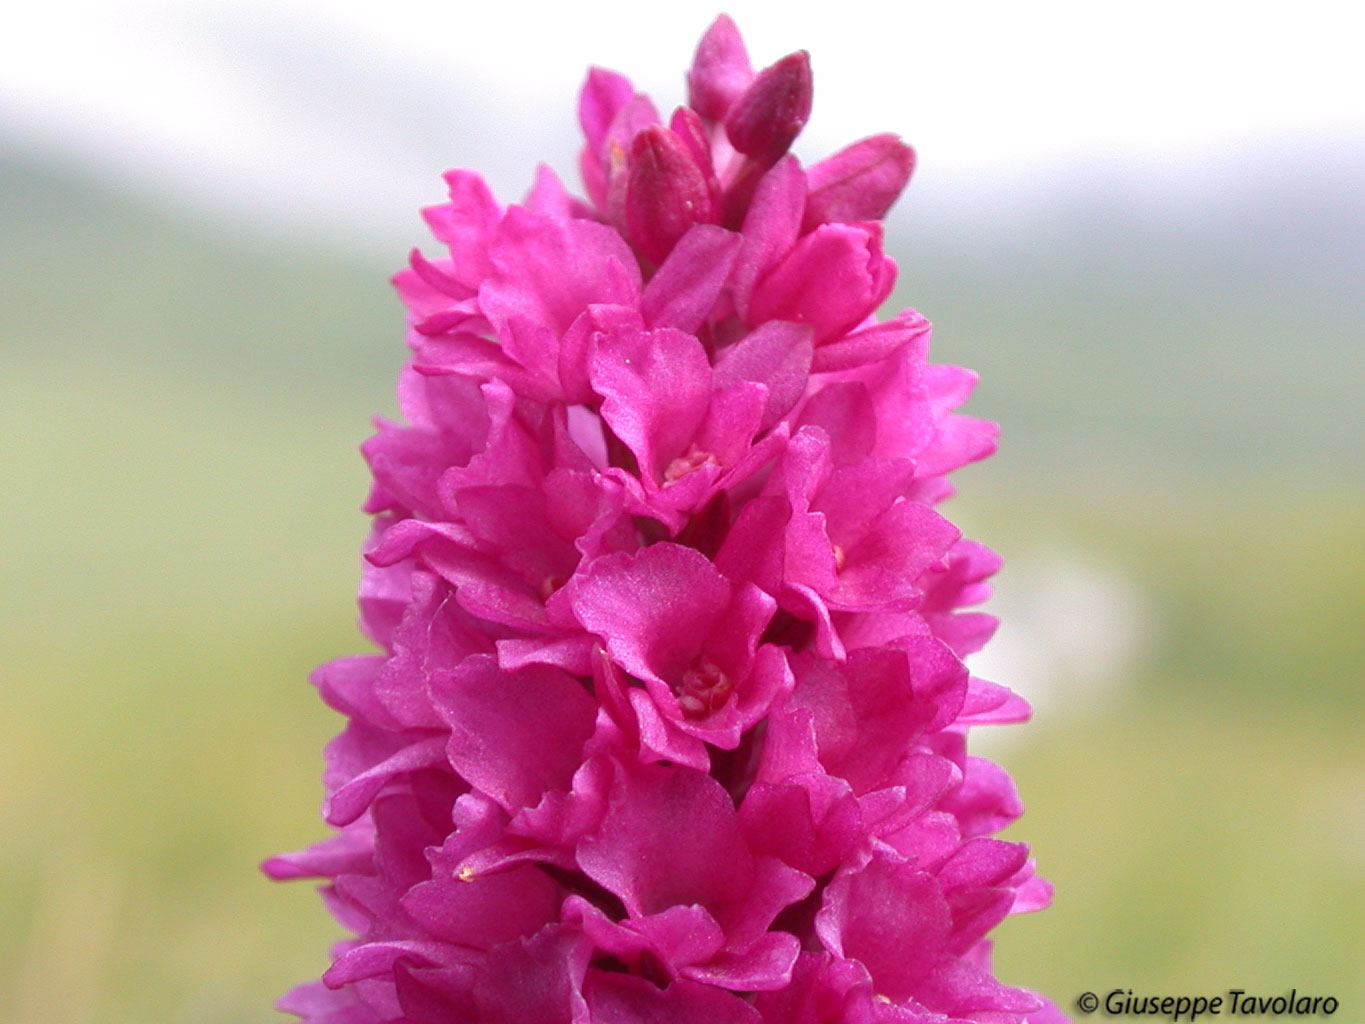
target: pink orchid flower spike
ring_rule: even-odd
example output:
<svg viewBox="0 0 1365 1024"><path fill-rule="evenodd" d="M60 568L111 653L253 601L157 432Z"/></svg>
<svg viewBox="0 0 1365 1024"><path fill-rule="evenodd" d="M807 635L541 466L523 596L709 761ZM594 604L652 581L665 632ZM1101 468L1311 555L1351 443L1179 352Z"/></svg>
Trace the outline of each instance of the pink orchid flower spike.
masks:
<svg viewBox="0 0 1365 1024"><path fill-rule="evenodd" d="M915 311L877 319L897 277L880 222L911 177L916 154L893 134L869 137L806 169L788 150L811 114L812 64L803 50L755 71L734 22L721 15L703 36L687 79L687 103L667 118L621 74L594 68L581 94L583 199L541 167L525 203L503 207L472 171L447 173L448 201L424 211L439 250L415 254L394 281L408 311L409 357L397 384L402 422L383 422L362 449L373 475L360 602L362 628L379 652L324 664L313 676L324 700L348 720L326 751L324 812L332 837L263 865L272 878L321 878L327 905L349 932L321 979L292 991L279 1005L311 1024L1042 1024L1063 1019L1045 998L994 979L989 932L1006 915L1045 907L1051 897L1022 844L991 837L1023 810L1007 773L966 750L970 727L1026 719L1028 706L1005 687L970 676L961 659L987 642L995 620L978 610L999 560L940 514L949 472L994 451L995 425L956 413L976 378L967 371L928 363L929 323Z"/></svg>

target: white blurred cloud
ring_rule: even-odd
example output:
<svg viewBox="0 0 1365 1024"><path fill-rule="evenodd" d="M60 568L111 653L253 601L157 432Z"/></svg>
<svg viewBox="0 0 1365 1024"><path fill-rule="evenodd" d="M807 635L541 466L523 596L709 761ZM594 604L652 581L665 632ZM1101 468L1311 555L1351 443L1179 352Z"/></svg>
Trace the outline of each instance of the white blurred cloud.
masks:
<svg viewBox="0 0 1365 1024"><path fill-rule="evenodd" d="M180 0L52 0L11 10L0 43L0 114L13 134L210 204L247 207L354 227L392 223L415 203L439 199L436 173L453 163L483 168L506 197L518 194L540 158L572 177L574 93L589 62L622 69L666 106L682 99L681 75L714 9L697 5L644 5L632 2L496 4L424 0ZM811 50L817 82L816 110L801 151L812 156L874 131L897 130L921 152L921 175L985 177L1088 157L1172 160L1246 140L1365 132L1365 72L1356 52L1363 18L1352 2L1309 2L1293 8L1228 2L1095 3L1081 0L932 4L750 2L728 4L760 65L800 46Z"/></svg>

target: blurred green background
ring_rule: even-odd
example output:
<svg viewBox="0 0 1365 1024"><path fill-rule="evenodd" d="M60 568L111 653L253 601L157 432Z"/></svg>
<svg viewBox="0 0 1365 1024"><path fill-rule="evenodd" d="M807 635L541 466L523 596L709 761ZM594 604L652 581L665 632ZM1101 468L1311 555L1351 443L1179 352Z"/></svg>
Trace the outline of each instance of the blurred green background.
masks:
<svg viewBox="0 0 1365 1024"><path fill-rule="evenodd" d="M1030 811L1010 835L1030 842L1058 897L1048 913L1008 921L997 934L1001 977L1044 990L1068 1009L1081 991L1131 987L1137 994L1312 993L1337 997L1342 1020L1365 1015L1365 701L1365 424L1359 287L1365 262L1357 160L1294 149L1228 155L1205 164L1184 208L1168 208L1114 168L1004 198L1011 217L964 219L909 196L887 230L903 271L899 298L936 321L935 356L982 373L971 411L1003 422L1001 455L964 473L950 513L1007 558L993 607L1006 625L980 670L1036 699L1037 720L980 744L1014 773ZM255 870L260 858L319 839L320 749L339 724L304 681L317 662L363 649L352 615L367 474L356 452L372 414L392 412L391 383L402 356L402 313L386 282L402 253L275 240L185 216L103 179L9 145L0 149L0 417L6 499L0 520L0 716L11 725L0 752L0 1018L20 1024L222 1023L270 1017L269 1004L290 985L318 974L337 931L308 885L271 886Z"/></svg>

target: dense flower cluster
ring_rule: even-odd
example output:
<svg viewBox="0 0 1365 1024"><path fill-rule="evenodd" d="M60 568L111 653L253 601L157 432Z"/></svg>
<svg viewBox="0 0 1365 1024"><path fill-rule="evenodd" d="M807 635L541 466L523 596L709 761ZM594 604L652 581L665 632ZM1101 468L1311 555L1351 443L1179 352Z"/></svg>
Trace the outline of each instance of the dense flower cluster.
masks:
<svg viewBox="0 0 1365 1024"><path fill-rule="evenodd" d="M266 862L274 878L323 877L330 909L353 932L320 982L296 989L281 1006L317 1024L678 1024L1010 1022L1056 1020L1045 1000L992 978L987 932L1006 915L1047 904L1024 845L990 838L1022 810L1007 774L965 750L969 726L1022 720L1027 706L1007 689L969 676L961 659L985 643L995 621L962 608L982 601L998 559L933 510L951 491L944 474L994 450L994 425L954 413L975 380L969 371L926 363L929 324L914 311L876 321L896 277L879 222L912 173L913 152L893 136L870 137L807 169L787 152L811 110L811 69L803 52L754 73L734 24L722 16L704 36L688 78L689 102L665 122L623 76L594 69L581 95L583 202L543 168L525 204L502 209L476 174L449 172L449 202L425 213L447 256L414 256L395 282L410 311L412 357L398 383L405 424L384 423L363 449L376 481L366 509L375 517L360 594L363 628L383 653L340 659L315 673L323 698L350 720L327 750L325 817L338 834L309 850Z"/></svg>

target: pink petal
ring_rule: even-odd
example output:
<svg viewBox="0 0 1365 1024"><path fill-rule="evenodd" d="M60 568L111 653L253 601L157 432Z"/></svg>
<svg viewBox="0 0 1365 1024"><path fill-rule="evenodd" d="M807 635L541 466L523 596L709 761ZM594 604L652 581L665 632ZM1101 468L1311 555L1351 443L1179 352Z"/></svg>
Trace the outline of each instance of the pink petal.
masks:
<svg viewBox="0 0 1365 1024"><path fill-rule="evenodd" d="M641 287L639 271L632 253L618 234L607 226L584 220L559 221L512 206L501 223L491 254L495 270L480 287L479 304L500 335L515 317L546 328L558 338L591 303L634 304L638 299ZM529 367L539 364L554 366L556 353L547 352L538 360L525 353L518 361Z"/></svg>
<svg viewBox="0 0 1365 1024"><path fill-rule="evenodd" d="M361 1002L353 989L339 991L331 989L319 981L295 988L278 1002L277 1007L281 1011L298 1015L301 1019L301 1024L383 1024L383 1015Z"/></svg>
<svg viewBox="0 0 1365 1024"><path fill-rule="evenodd" d="M741 315L747 317L750 298L756 283L788 253L798 238L806 197L806 179L798 161L792 156L779 161L758 183L742 226L743 243L735 266L734 287L737 307Z"/></svg>
<svg viewBox="0 0 1365 1024"><path fill-rule="evenodd" d="M610 70L595 67L590 69L579 99L579 120L589 146L596 150L604 143L609 126L618 113L635 95L634 87L626 77Z"/></svg>
<svg viewBox="0 0 1365 1024"><path fill-rule="evenodd" d="M571 197L555 171L547 165L542 163L537 166L534 183L523 205L534 213L541 214L560 220L588 217L591 213L581 202Z"/></svg>
<svg viewBox="0 0 1365 1024"><path fill-rule="evenodd" d="M370 978L390 972L395 962L401 959L413 960L419 963L440 963L446 948L440 943L428 941L405 940L367 943L354 948L339 956L323 977L324 983L335 988L360 979Z"/></svg>
<svg viewBox="0 0 1365 1024"><path fill-rule="evenodd" d="M403 910L430 935L444 942L479 949L489 949L534 933L556 917L563 895L559 886L537 867L529 865L516 866L508 870L475 875L468 880L454 873L464 867L463 858L451 858L445 851L432 851L434 877L416 886L402 897Z"/></svg>
<svg viewBox="0 0 1365 1024"><path fill-rule="evenodd" d="M914 865L879 850L862 870L842 870L830 885L816 919L816 931L825 947L832 953L861 961L871 974L876 991L896 1000L908 999L939 962L941 950L951 931L951 913L934 878Z"/></svg>
<svg viewBox="0 0 1365 1024"><path fill-rule="evenodd" d="M488 245L502 212L483 179L472 171L457 170L446 173L445 179L449 189L450 203L429 208L423 212L436 238L447 245L451 253L453 278L469 288L476 289L492 268L488 258Z"/></svg>
<svg viewBox="0 0 1365 1024"><path fill-rule="evenodd" d="M331 793L324 806L324 817L333 825L344 825L356 819L390 780L397 776L444 762L444 745L440 738L433 737L402 747L390 756L358 773Z"/></svg>
<svg viewBox="0 0 1365 1024"><path fill-rule="evenodd" d="M718 387L724 387L742 380L748 380L763 384L767 390L767 397L759 429L767 429L788 412L804 394L807 386L813 349L810 329L803 325L773 321L764 324L724 351L716 364L715 380Z"/></svg>
<svg viewBox="0 0 1365 1024"><path fill-rule="evenodd" d="M732 799L714 778L688 767L618 766L607 813L598 832L580 841L577 860L585 873L621 898L628 911L635 917L662 912L672 906L696 904L711 908L744 898L754 878L754 863L742 836Z"/></svg>
<svg viewBox="0 0 1365 1024"><path fill-rule="evenodd" d="M827 372L851 369L880 361L904 345L917 342L922 344L927 341L931 328L930 322L914 311L904 311L891 320L856 331L837 341L821 346L813 359L812 372Z"/></svg>
<svg viewBox="0 0 1365 1024"><path fill-rule="evenodd" d="M823 224L801 239L783 262L776 267L756 286L748 311L748 321L755 324L772 318L812 324L817 344L834 339L864 320L890 293L895 277L895 264L882 254L879 230L844 224Z"/></svg>
<svg viewBox="0 0 1365 1024"><path fill-rule="evenodd" d="M530 938L502 946L491 953L475 985L474 994L480 1024L567 1024L585 1019L587 1010L579 991L587 968L588 951L580 934L551 925Z"/></svg>
<svg viewBox="0 0 1365 1024"><path fill-rule="evenodd" d="M737 996L723 990L680 978L662 990L643 978L593 969L588 972L584 987L584 995L590 1008L592 1024L696 1024L699 1020L712 1024L763 1024L754 1008Z"/></svg>
<svg viewBox="0 0 1365 1024"><path fill-rule="evenodd" d="M692 67L687 76L689 105L703 117L714 122L722 121L731 107L750 85L754 76L742 38L732 19L721 13L706 31L697 48Z"/></svg>
<svg viewBox="0 0 1365 1024"><path fill-rule="evenodd" d="M808 231L825 222L851 222L882 219L908 182L915 166L915 152L895 135L881 134L859 141L809 168L807 172L810 190L802 229Z"/></svg>
<svg viewBox="0 0 1365 1024"><path fill-rule="evenodd" d="M576 679L549 666L531 666L514 673L503 672L490 655L475 655L460 662L457 668L438 674L432 681L432 700L451 730L446 750L449 762L462 777L510 810L535 806L547 790L567 790L574 773L582 761L582 747L592 733L597 703Z"/></svg>
<svg viewBox="0 0 1365 1024"><path fill-rule="evenodd" d="M793 935L783 932L768 932L743 953L723 953L707 964L684 968L681 974L694 980L734 991L769 991L782 988L790 982L792 969L800 950L799 940Z"/></svg>
<svg viewBox="0 0 1365 1024"><path fill-rule="evenodd" d="M639 306L646 326L653 328L670 327L694 334L711 312L730 273L742 242L739 235L709 224L697 224L684 234L646 286Z"/></svg>
<svg viewBox="0 0 1365 1024"><path fill-rule="evenodd" d="M1018 818L1024 809L1013 782L1007 772L999 766L982 758L970 757L967 762L964 780L960 788L941 804L959 819L963 836L987 835L998 831Z"/></svg>
<svg viewBox="0 0 1365 1024"><path fill-rule="evenodd" d="M639 460L641 473L661 484L668 463L682 454L708 410L712 385L710 364L702 345L695 337L669 327L647 332L627 328L604 333L599 341L597 357L591 371L592 387L603 396L602 416L620 440L626 444Z"/></svg>
<svg viewBox="0 0 1365 1024"><path fill-rule="evenodd" d="M632 555L614 555L599 559L566 586L575 615L585 628L601 636L613 659L634 675L667 682L679 677L687 668L731 600L731 586L699 551L673 544L660 543Z"/></svg>

